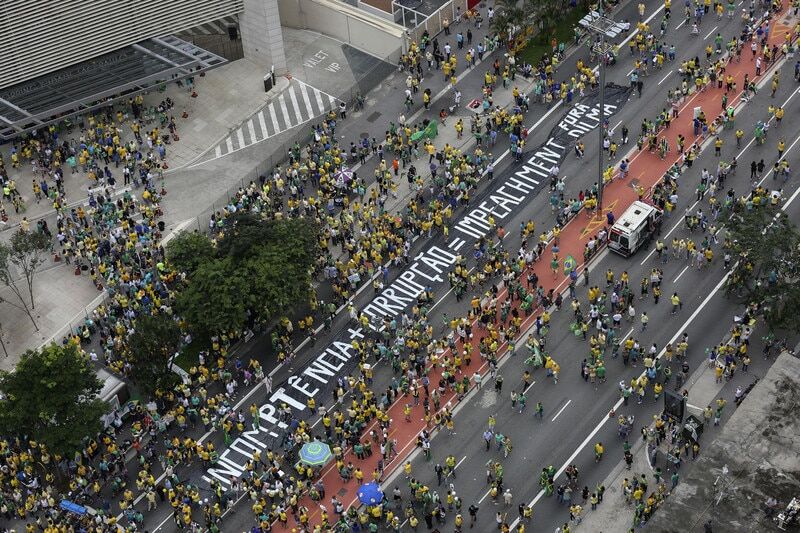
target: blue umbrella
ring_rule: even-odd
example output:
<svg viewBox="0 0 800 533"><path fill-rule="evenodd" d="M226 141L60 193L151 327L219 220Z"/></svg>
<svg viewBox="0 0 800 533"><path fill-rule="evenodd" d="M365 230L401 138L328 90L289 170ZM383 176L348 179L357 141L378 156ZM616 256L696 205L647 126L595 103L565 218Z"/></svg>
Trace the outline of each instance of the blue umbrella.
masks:
<svg viewBox="0 0 800 533"><path fill-rule="evenodd" d="M384 494L376 482L370 482L362 485L358 490L357 494L360 502L366 505L375 505L380 504L383 500Z"/></svg>
<svg viewBox="0 0 800 533"><path fill-rule="evenodd" d="M299 453L300 461L310 466L320 466L326 464L333 455L330 448L326 443L314 440L303 445Z"/></svg>

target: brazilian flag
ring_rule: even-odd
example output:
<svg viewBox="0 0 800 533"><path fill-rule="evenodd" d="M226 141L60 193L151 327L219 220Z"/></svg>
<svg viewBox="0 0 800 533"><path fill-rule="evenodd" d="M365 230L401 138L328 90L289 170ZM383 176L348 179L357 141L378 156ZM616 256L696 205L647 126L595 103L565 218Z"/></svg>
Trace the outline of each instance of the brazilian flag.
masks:
<svg viewBox="0 0 800 533"><path fill-rule="evenodd" d="M565 275L569 275L569 273L577 267L577 263L573 256L569 255L564 259L563 266Z"/></svg>
<svg viewBox="0 0 800 533"><path fill-rule="evenodd" d="M429 121L425 128L411 135L411 141L416 142L424 138L433 139L438 135L438 131L437 122L434 120Z"/></svg>

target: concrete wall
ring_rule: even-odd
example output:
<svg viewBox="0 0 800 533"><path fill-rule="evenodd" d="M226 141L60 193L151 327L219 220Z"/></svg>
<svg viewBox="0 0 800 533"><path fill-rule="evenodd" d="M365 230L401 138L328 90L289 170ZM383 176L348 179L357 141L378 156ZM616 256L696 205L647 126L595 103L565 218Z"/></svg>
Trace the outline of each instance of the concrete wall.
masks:
<svg viewBox="0 0 800 533"><path fill-rule="evenodd" d="M285 26L315 31L339 40L390 62L397 62L404 48L404 29L400 26L377 16L335 0L278 0L281 23Z"/></svg>
<svg viewBox="0 0 800 533"><path fill-rule="evenodd" d="M282 11L279 17L278 0L244 0L244 11L240 17L240 29L244 54L245 58L263 67L265 75L273 65L277 75L283 75L287 70L281 25Z"/></svg>

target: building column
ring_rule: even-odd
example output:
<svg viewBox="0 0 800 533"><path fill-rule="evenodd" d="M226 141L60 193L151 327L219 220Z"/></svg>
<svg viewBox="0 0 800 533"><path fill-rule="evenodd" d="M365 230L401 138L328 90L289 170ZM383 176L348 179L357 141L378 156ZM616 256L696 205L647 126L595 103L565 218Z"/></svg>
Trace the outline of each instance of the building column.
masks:
<svg viewBox="0 0 800 533"><path fill-rule="evenodd" d="M244 0L244 11L239 19L244 54L245 58L263 67L266 73L273 65L277 76L287 73L287 67L278 4L278 0Z"/></svg>

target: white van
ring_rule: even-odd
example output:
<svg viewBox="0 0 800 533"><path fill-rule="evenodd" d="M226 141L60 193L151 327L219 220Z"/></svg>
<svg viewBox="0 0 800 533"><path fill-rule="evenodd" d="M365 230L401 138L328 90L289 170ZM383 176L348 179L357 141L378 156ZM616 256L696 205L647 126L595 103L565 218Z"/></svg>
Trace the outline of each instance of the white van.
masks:
<svg viewBox="0 0 800 533"><path fill-rule="evenodd" d="M635 201L612 226L609 235L609 248L615 252L626 257L633 255L637 250L648 242L661 221L662 211L656 207L641 201Z"/></svg>

